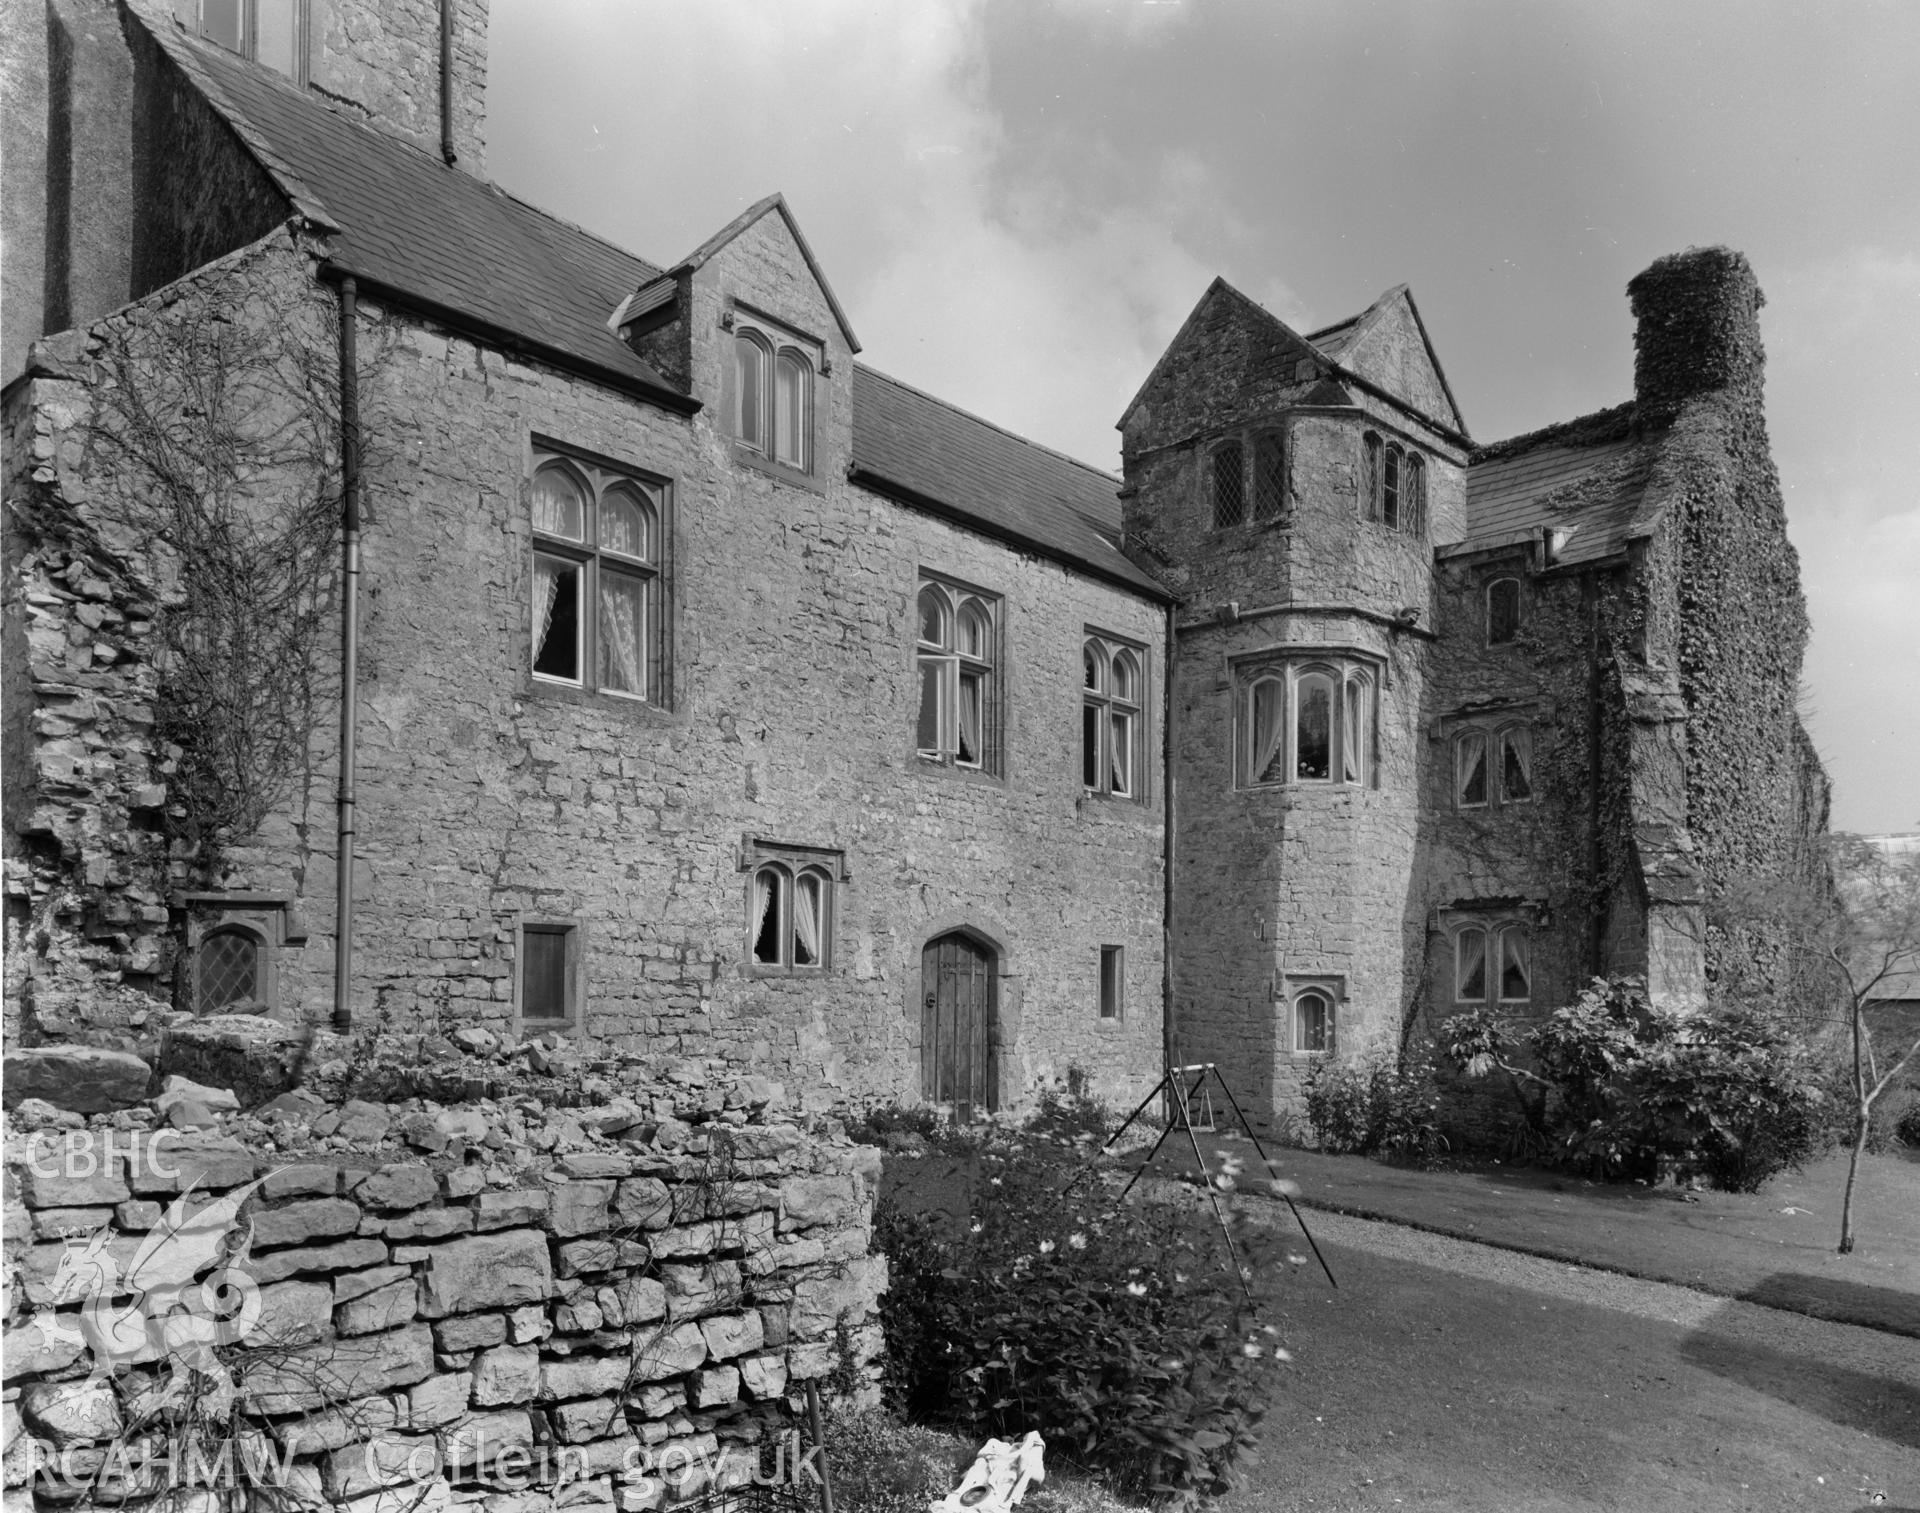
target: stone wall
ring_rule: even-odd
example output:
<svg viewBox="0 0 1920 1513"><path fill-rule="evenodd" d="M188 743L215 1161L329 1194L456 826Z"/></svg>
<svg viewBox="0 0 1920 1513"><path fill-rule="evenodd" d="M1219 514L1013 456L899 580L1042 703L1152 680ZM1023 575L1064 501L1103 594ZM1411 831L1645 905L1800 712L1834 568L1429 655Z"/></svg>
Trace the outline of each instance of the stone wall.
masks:
<svg viewBox="0 0 1920 1513"><path fill-rule="evenodd" d="M401 312L362 306L365 481L355 1009L419 1026L516 1028L516 953L523 920L564 921L579 930L581 1028L604 1043L720 1054L789 1079L801 1099L918 1098L921 948L944 930L966 929L998 954L1001 1097L1010 1104L1073 1070L1115 1101L1143 1093L1159 1067L1162 881L1160 787L1135 804L1086 799L1079 778L1080 641L1089 626L1137 640L1149 650L1148 753L1158 750L1165 617L1159 606L846 484L851 356L823 308L781 290L816 287L776 216L766 239L709 265L719 280L837 344L813 479L782 480L737 459L715 403L693 420L501 353ZM669 687L645 705L537 681L530 675L530 484L535 444L568 449L667 484ZM169 945L183 941L190 891L266 900L303 929L271 953L276 1013L298 1020L326 1014L332 975L334 712L317 709L309 763L256 834L228 837L217 854L166 858ZM1004 764L996 776L928 764L914 754L914 598L923 569L981 586L1003 605ZM324 340L332 293L312 280L310 250L280 234L133 309L146 339L211 319L306 323ZM804 846L838 855L829 970L785 973L750 963L748 861L757 842ZM23 391L21 425L45 427L49 460L26 483L44 508L85 522L104 482L85 444L102 356L124 338L118 316L81 340L70 388ZM1126 1018L1098 1017L1100 946L1126 948ZM79 791L61 793L69 825L118 834L123 823ZM81 635L65 600L46 607L48 645ZM695 350L709 394L723 351L704 340ZM143 986L164 1002L177 986L163 964ZM22 760L46 764L44 741Z"/></svg>
<svg viewBox="0 0 1920 1513"><path fill-rule="evenodd" d="M453 6L453 144L461 170L485 176L488 0L311 0L309 73L315 89L365 110L378 125L437 153L440 147L441 5Z"/></svg>
<svg viewBox="0 0 1920 1513"><path fill-rule="evenodd" d="M871 1400L881 1333L871 1310L886 1281L885 1259L867 1254L879 1152L849 1144L837 1125L784 1113L778 1085L681 1062L613 1065L568 1085L522 1080L519 1094L477 1104L327 1102L293 1091L247 1114L208 1111L233 1095L175 1080L153 1106L86 1119L38 1105L18 1110L7 1148L5 1231L13 1279L6 1326L5 1477L9 1503L30 1490L41 1507L119 1501L169 1476L161 1457L171 1443L177 1487L195 1481L187 1454L231 1436L251 1453L254 1482L367 1510L477 1503L531 1511L563 1501L629 1510L657 1506L665 1476L691 1468L678 1492L698 1491L710 1466L734 1482L765 1465L796 1419L802 1384L822 1379L834 1395ZM164 1317L176 1299L200 1311Z"/></svg>

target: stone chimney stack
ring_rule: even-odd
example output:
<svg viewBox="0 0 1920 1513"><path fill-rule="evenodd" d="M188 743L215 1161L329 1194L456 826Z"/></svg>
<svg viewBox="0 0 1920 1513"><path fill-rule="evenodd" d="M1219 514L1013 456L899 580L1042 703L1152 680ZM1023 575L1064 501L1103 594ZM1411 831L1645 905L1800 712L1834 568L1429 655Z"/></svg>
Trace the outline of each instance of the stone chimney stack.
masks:
<svg viewBox="0 0 1920 1513"><path fill-rule="evenodd" d="M1743 254L1724 247L1691 249L1659 259L1630 282L1628 292L1636 322L1635 388L1640 422L1664 426L1676 416L1685 401L1694 395L1737 387L1760 388L1764 363L1757 314L1765 299Z"/></svg>
<svg viewBox="0 0 1920 1513"><path fill-rule="evenodd" d="M436 153L442 151L443 27L450 33L445 84L450 144L458 167L479 177L485 177L485 128L488 57L488 0L314 0L309 9L309 65L312 86L367 110L375 123Z"/></svg>

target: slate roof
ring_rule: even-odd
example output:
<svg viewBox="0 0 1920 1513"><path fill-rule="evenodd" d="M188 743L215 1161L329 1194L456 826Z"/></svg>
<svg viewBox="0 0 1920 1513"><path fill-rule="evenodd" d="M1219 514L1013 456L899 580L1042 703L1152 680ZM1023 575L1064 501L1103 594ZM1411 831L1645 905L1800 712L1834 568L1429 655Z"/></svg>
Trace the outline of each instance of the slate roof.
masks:
<svg viewBox="0 0 1920 1513"><path fill-rule="evenodd" d="M661 268L441 161L438 157L349 117L259 68L187 40L167 20L154 20L149 27L301 212L331 228L331 266L460 324L487 328L498 340L586 374L653 390L665 401L692 405L609 328L616 310L633 317L633 296L669 289ZM993 535L1161 599L1167 591L1119 552L1118 480L857 364L854 381L854 455L861 482ZM792 217L778 196L760 202L702 246L689 265L770 208Z"/></svg>
<svg viewBox="0 0 1920 1513"><path fill-rule="evenodd" d="M1034 547L1112 580L1165 599L1167 591L1120 552L1121 515L1117 478L1017 436L859 363L854 370L853 409L854 479L975 524L1001 539Z"/></svg>
<svg viewBox="0 0 1920 1513"><path fill-rule="evenodd" d="M1530 534L1545 525L1567 532L1558 560L1567 566L1592 561L1622 551L1645 494L1652 452L1630 433L1631 404L1486 448L1468 468L1467 546Z"/></svg>
<svg viewBox="0 0 1920 1513"><path fill-rule="evenodd" d="M605 324L625 295L660 272L645 261L421 150L332 109L262 68L166 34L165 22L151 28L300 208L334 226L329 263L364 282L515 339L569 365L686 401Z"/></svg>
<svg viewBox="0 0 1920 1513"><path fill-rule="evenodd" d="M1327 358L1336 362L1340 361L1358 329L1361 316L1358 314L1306 335L1306 339Z"/></svg>

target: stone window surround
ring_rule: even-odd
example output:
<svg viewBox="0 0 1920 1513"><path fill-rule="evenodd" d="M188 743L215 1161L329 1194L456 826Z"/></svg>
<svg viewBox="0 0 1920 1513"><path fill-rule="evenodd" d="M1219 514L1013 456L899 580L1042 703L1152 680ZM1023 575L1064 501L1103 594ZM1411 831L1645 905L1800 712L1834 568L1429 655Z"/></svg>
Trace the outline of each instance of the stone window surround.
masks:
<svg viewBox="0 0 1920 1513"><path fill-rule="evenodd" d="M201 951L204 940L220 931L237 931L251 937L256 946L256 993L253 1000L271 1015L278 1007L278 953L285 946L304 944L308 936L298 901L287 895L250 891L214 891L177 894L174 904L185 911L187 948L182 987L193 1012L199 1014Z"/></svg>
<svg viewBox="0 0 1920 1513"><path fill-rule="evenodd" d="M920 770L940 769L964 778L1003 783L1006 776L1006 602L1003 595L939 570L921 567L917 574L910 612L915 633L909 647L915 713L909 724L910 752ZM964 662L983 675L981 755L978 763L958 760L959 677ZM923 661L952 662L954 676L941 675L939 720L945 724L938 747L922 747L919 741L919 715L923 698ZM967 658L957 651L960 614L969 601L977 602L990 617L988 656L983 659ZM944 591L948 608L947 646L939 647L920 639L920 597L931 585Z"/></svg>
<svg viewBox="0 0 1920 1513"><path fill-rule="evenodd" d="M172 12L187 31L222 49L269 67L303 89L309 82L311 47L311 0L232 0L241 34L239 48L228 48L206 24L206 0L172 0ZM280 66L279 60L261 54L261 12L263 5L285 17L288 24L286 42L290 45L292 72Z"/></svg>
<svg viewBox="0 0 1920 1513"><path fill-rule="evenodd" d="M1519 572L1508 570L1495 570L1480 586L1479 598L1483 617L1483 642L1488 649L1513 647L1518 644L1520 631L1524 629L1527 617L1527 596L1524 578ZM1496 588L1508 583L1512 583L1514 599L1512 633L1496 641L1494 634L1493 592Z"/></svg>
<svg viewBox="0 0 1920 1513"><path fill-rule="evenodd" d="M1532 719L1525 717L1515 718L1512 709L1505 709L1492 716L1461 721L1451 736L1454 809L1461 812L1531 804L1534 796L1532 749ZM1483 796L1475 801L1466 797L1468 749L1477 742L1482 760ZM1527 791L1517 796L1508 789L1505 757L1510 743L1517 751Z"/></svg>
<svg viewBox="0 0 1920 1513"><path fill-rule="evenodd" d="M748 977L814 977L831 973L836 959L835 942L840 886L852 880L843 851L832 848L786 843L750 834L743 836L738 854L738 871L743 874L743 917L747 925L743 967ZM787 959L777 963L758 960L754 952L757 932L755 914L756 880L763 871L776 869L790 890L802 876L816 876L821 882L820 961L799 966ZM774 908L791 908L791 894L785 899L771 899ZM783 922L782 936L789 934Z"/></svg>
<svg viewBox="0 0 1920 1513"><path fill-rule="evenodd" d="M1448 997L1458 1010L1484 1006L1524 1008L1533 1002L1536 973L1532 947L1536 932L1547 922L1546 906L1536 901L1501 900L1478 908L1463 904L1439 912L1437 926L1447 940ZM1478 998L1462 998L1462 937L1473 930L1482 933L1485 988ZM1503 946L1509 933L1522 941L1519 962L1528 980L1527 997L1499 996L1504 963Z"/></svg>
<svg viewBox="0 0 1920 1513"><path fill-rule="evenodd" d="M1234 427L1217 434L1201 445L1200 485L1203 496L1203 517L1212 532L1284 526L1289 520L1289 464L1291 453L1283 417L1274 417L1255 424ZM1223 521L1218 486L1219 458L1228 447L1239 449L1239 518Z"/></svg>
<svg viewBox="0 0 1920 1513"><path fill-rule="evenodd" d="M1229 664L1234 726L1234 787L1247 790L1299 789L1378 790L1380 761L1379 739L1381 696L1388 683L1388 665L1382 654L1352 643L1290 642L1232 657ZM1365 682L1363 771L1358 782L1340 778L1296 778L1295 688L1300 677L1313 670L1332 674L1337 697L1332 717L1333 737L1329 757L1330 773L1343 770L1343 747L1349 728L1346 706L1349 689L1357 682ZM1255 760L1254 686L1272 672L1280 673L1284 694L1280 714L1284 735L1277 755L1283 758L1281 779L1255 782L1252 771Z"/></svg>
<svg viewBox="0 0 1920 1513"><path fill-rule="evenodd" d="M1083 649L1081 767L1083 797L1145 805L1152 786L1148 769L1148 732L1151 682L1148 651L1144 643L1089 625L1084 627ZM1084 657L1089 647L1096 650L1109 670L1114 657L1122 652L1131 655L1137 673L1133 700L1116 702L1110 692L1110 670L1098 688L1085 686ZM1111 720L1104 717L1117 707L1123 712L1131 708L1131 756L1132 792L1115 794L1110 785L1109 743L1111 739ZM1095 766L1101 780L1096 786L1085 784L1086 733L1084 711L1096 708L1104 712L1098 727L1099 747Z"/></svg>
<svg viewBox="0 0 1920 1513"><path fill-rule="evenodd" d="M832 363L825 340L738 299L730 296L718 322L728 337L722 371L722 415L735 462L789 484L824 493L819 467L822 403L821 385L832 374ZM776 458L772 448L743 441L738 436L740 395L735 339L748 333L760 338L770 361L765 388L770 399L775 389L772 366L784 348L804 358L810 370L806 423L808 430L805 467L797 467Z"/></svg>
<svg viewBox="0 0 1920 1513"><path fill-rule="evenodd" d="M526 515L529 533L526 643L519 666L518 695L548 702L581 704L650 721L671 713L673 692L675 496L671 478L632 463L532 431L524 452ZM591 543L572 542L532 531L532 493L534 478L543 465L562 463L595 501L618 481L634 485L648 498L654 513L655 540L652 555L647 630L655 639L645 676L650 685L644 697L598 688L588 674L594 670L592 636L582 636L582 678L575 683L532 673L533 548L558 547L554 554L583 560L598 553Z"/></svg>
<svg viewBox="0 0 1920 1513"><path fill-rule="evenodd" d="M1285 1032L1288 1055L1297 1059L1322 1057L1335 1053L1339 1045L1338 1028L1342 1010L1348 1001L1348 979L1345 973L1337 973L1287 970L1280 973L1278 995L1285 1008ZM1328 1008L1326 1046L1318 1051L1300 1048L1299 1002L1307 993L1317 993L1325 998Z"/></svg>
<svg viewBox="0 0 1920 1513"><path fill-rule="evenodd" d="M1102 944L1097 949L1097 1024L1106 1027L1118 1027L1126 1021L1126 965L1124 944Z"/></svg>
<svg viewBox="0 0 1920 1513"><path fill-rule="evenodd" d="M1371 420L1361 435L1361 461L1359 497L1359 513L1362 520L1402 534L1423 538L1427 533L1429 464L1426 455L1405 433L1382 426ZM1394 464L1396 521L1389 523L1385 518L1386 481L1389 461Z"/></svg>
<svg viewBox="0 0 1920 1513"><path fill-rule="evenodd" d="M571 1035L583 1035L586 1016L586 926L578 916L523 913L516 917L514 926L513 1021L518 1035L558 1032ZM563 1019L528 1017L525 1012L525 967L528 957L525 938L529 932L564 934L566 941L564 989L567 1013Z"/></svg>

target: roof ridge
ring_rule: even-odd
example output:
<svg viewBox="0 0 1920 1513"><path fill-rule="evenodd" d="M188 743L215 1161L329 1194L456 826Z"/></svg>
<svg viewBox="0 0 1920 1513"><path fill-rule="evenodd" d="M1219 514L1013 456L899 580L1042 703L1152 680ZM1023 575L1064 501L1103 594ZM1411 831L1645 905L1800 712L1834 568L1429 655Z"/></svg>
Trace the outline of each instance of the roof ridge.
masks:
<svg viewBox="0 0 1920 1513"><path fill-rule="evenodd" d="M917 396L1009 438L1027 447L1072 465L1118 487L1124 482L1119 474L1102 469L1064 452L1036 441L925 390L883 372L866 363L856 361L855 368L873 377Z"/></svg>
<svg viewBox="0 0 1920 1513"><path fill-rule="evenodd" d="M1542 446L1558 443L1570 446L1589 446L1625 438L1631 431L1636 401L1628 400L1584 415L1475 447L1470 458L1470 465L1507 459Z"/></svg>

